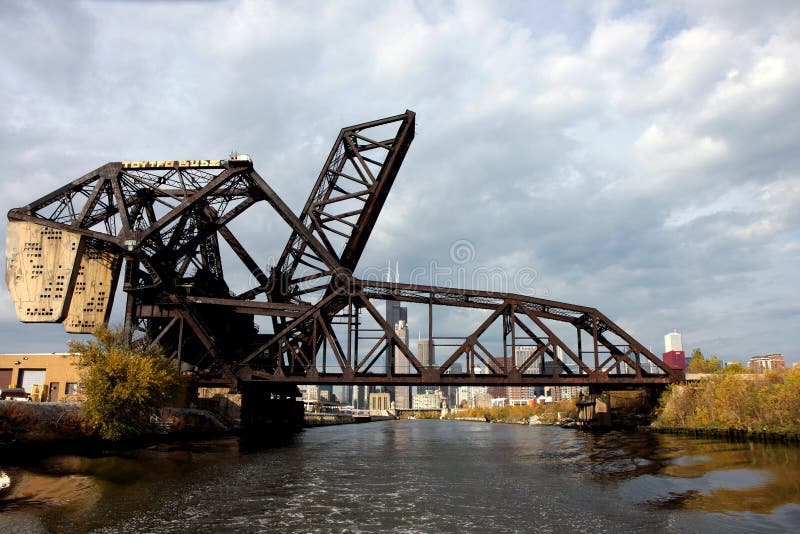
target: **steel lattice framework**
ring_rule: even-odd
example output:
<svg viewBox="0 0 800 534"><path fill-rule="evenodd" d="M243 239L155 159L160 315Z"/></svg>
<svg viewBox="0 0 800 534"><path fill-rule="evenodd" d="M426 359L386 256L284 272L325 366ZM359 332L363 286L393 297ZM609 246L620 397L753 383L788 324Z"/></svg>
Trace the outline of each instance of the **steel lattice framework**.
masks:
<svg viewBox="0 0 800 534"><path fill-rule="evenodd" d="M82 250L110 255L112 271L124 260L125 321L132 334L163 346L167 353L225 380L269 380L282 383L509 385L567 384L576 385L662 384L682 379L681 371L673 370L597 309L516 294L363 280L353 274L414 136L415 113L407 113L342 129L299 216L293 213L244 156L218 160L119 162L107 164L24 207L10 210L8 219L80 236ZM261 201L266 202L290 228L291 234L273 269L261 268L229 228L231 222ZM455 348L440 365L424 365L378 311L376 302L397 301L427 305L429 342ZM485 309L485 318L475 329L440 339L434 334L433 307ZM224 273L220 242L225 241L256 282L253 288L238 294L231 293ZM485 337L494 324L502 324L502 350L487 348ZM259 333L254 316L271 316L272 332ZM395 359L408 361L407 372L396 373ZM565 325L575 329L574 337L559 335ZM76 291L74 275L66 297ZM365 328L365 319L377 328Z"/></svg>

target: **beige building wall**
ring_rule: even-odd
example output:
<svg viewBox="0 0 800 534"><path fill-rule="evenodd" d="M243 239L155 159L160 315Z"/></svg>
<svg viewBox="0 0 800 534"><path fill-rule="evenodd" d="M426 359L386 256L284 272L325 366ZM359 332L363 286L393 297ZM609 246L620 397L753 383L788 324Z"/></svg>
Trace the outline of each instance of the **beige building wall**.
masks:
<svg viewBox="0 0 800 534"><path fill-rule="evenodd" d="M53 354L0 354L0 381L0 388L19 387L21 375L20 370L45 370L44 384L37 384L42 392L40 399L44 401L49 400L53 402L64 400L67 395L67 387L76 388L80 381L78 370L73 364L77 362L78 358L77 354L61 353Z"/></svg>
<svg viewBox="0 0 800 534"><path fill-rule="evenodd" d="M377 412L388 411L390 408L390 397L389 393L371 393L369 396L369 412Z"/></svg>

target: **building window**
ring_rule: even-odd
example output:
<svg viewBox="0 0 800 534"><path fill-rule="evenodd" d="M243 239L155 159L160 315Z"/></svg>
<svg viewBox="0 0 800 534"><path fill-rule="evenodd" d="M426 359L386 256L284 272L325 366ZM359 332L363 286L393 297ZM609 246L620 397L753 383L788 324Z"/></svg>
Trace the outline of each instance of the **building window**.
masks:
<svg viewBox="0 0 800 534"><path fill-rule="evenodd" d="M77 394L78 390L78 383L76 382L68 382L66 383L65 394L68 395L72 395Z"/></svg>

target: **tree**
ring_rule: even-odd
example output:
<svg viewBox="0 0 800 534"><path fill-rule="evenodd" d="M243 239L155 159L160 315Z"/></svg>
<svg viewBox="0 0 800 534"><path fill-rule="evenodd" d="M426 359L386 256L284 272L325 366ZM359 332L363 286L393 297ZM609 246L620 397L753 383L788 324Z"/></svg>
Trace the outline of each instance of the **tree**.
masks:
<svg viewBox="0 0 800 534"><path fill-rule="evenodd" d="M723 368L722 367L721 372L729 374L739 374L747 372L747 369L739 362L731 362Z"/></svg>
<svg viewBox="0 0 800 534"><path fill-rule="evenodd" d="M704 373L712 373L718 371L721 367L721 363L716 355L712 355L709 360L706 361L704 365Z"/></svg>
<svg viewBox="0 0 800 534"><path fill-rule="evenodd" d="M687 367L687 373L701 373L705 372L706 363L702 352L698 347L693 350L692 356Z"/></svg>
<svg viewBox="0 0 800 534"><path fill-rule="evenodd" d="M118 440L143 434L150 429L150 415L155 408L162 406L179 392L183 384L183 380L174 363L164 357L159 346L130 342L125 332L102 327L93 334L95 339L87 342L69 341L69 351L79 354L78 366L84 386L85 399L83 407L84 423L99 434L103 439Z"/></svg>

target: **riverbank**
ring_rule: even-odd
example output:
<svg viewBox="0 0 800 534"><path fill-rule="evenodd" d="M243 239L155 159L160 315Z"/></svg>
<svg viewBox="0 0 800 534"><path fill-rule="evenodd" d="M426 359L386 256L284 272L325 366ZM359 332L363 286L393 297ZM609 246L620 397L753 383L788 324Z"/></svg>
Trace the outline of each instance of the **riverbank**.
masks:
<svg viewBox="0 0 800 534"><path fill-rule="evenodd" d="M567 418L574 419L577 414L577 408L573 399L553 403L515 406L496 406L484 408L476 408L454 411L446 415L444 419L475 421L496 422L514 424L556 424L560 421Z"/></svg>
<svg viewBox="0 0 800 534"><path fill-rule="evenodd" d="M131 449L170 441L212 439L242 433L237 421L231 421L209 410L177 408L162 408L153 415L151 431L138 436L118 441L103 440L83 424L81 403L49 403L0 401L0 454L42 455L57 450L61 452L99 452L110 449ZM354 417L348 414L320 413L306 413L303 428L392 420L396 418L389 415L378 415Z"/></svg>
<svg viewBox="0 0 800 534"><path fill-rule="evenodd" d="M746 442L750 441L757 442L769 443L800 444L800 433L781 433L762 431L751 431L736 429L711 429L676 427L658 427L652 426L647 426L639 427L639 430L652 432L662 434L668 434L688 436L698 438L708 438L739 442Z"/></svg>
<svg viewBox="0 0 800 534"><path fill-rule="evenodd" d="M354 416L350 414L332 413L318 413L308 412L304 414L304 428L311 428L323 426L327 426L347 424L357 424L373 422L393 420L398 419L390 415L362 415Z"/></svg>
<svg viewBox="0 0 800 534"><path fill-rule="evenodd" d="M46 403L2 401L0 405L0 450L5 454L17 453L34 454L56 450L64 451L101 450L108 448L131 448L161 441L225 435L234 432L234 428L224 423L212 413L204 410L173 408L161 408L155 415L151 432L124 440L113 442L102 439L83 424L82 409L80 403Z"/></svg>
<svg viewBox="0 0 800 534"><path fill-rule="evenodd" d="M671 385L660 399L652 429L656 431L740 439L797 442L800 437L800 367L795 366L789 369L757 375L747 374L714 373L696 383Z"/></svg>

